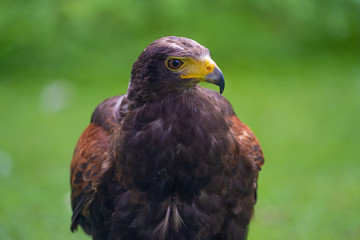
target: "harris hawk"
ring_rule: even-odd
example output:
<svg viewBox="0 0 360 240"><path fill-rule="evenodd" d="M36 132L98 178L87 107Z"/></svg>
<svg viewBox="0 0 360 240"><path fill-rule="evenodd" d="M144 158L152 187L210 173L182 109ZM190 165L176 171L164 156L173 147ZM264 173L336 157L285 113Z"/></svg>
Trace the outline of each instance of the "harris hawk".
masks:
<svg viewBox="0 0 360 240"><path fill-rule="evenodd" d="M165 240L246 239L248 225L252 215L256 197L258 173L264 161L262 150L257 139L248 126L239 120L230 104L221 94L224 89L224 76L210 56L209 50L193 40L187 38L170 36L158 39L146 47L132 66L130 83L126 94L106 99L93 112L90 125L85 129L78 141L71 164L71 199L73 212L71 230L76 230L79 225L96 240ZM220 93L198 86L198 82L208 82L219 86Z"/></svg>

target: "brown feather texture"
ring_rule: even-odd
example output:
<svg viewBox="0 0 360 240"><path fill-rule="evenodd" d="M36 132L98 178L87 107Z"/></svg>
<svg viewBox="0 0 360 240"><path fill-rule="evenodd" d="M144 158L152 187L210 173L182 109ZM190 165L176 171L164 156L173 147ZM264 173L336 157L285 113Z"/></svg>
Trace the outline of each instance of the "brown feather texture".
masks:
<svg viewBox="0 0 360 240"><path fill-rule="evenodd" d="M212 239L239 240L246 239L249 223L252 216L256 197L258 173L265 160L259 142L248 126L241 122L236 116L229 102L220 93L198 86L198 82L205 81L218 85L221 93L224 87L224 79L220 70L211 59L209 50L192 40L181 37L165 37L155 41L146 47L134 64L131 73L131 80L126 94L110 98L101 103L94 111L90 124L79 138L71 164L71 199L73 211L71 230L76 230L79 225L96 240L208 240ZM175 59L182 67L169 65L168 59Z"/></svg>

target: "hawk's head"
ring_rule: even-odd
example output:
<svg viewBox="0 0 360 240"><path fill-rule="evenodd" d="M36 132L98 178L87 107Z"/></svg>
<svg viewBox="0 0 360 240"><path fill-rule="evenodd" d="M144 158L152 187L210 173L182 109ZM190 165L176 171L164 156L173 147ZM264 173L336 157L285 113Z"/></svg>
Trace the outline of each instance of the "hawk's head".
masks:
<svg viewBox="0 0 360 240"><path fill-rule="evenodd" d="M146 47L134 64L131 73L131 79L128 93L130 98L136 95L147 96L146 98L151 98L151 96L157 96L171 92L182 92L194 88L198 82L208 82L219 86L222 94L225 85L224 78L222 73L210 56L209 50L193 40L187 38L171 36L156 40Z"/></svg>

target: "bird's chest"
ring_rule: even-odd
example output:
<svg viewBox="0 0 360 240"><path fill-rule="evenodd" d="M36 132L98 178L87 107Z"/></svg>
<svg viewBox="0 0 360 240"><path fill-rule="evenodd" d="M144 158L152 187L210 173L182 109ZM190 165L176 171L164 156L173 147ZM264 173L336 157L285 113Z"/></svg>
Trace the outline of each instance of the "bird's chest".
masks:
<svg viewBox="0 0 360 240"><path fill-rule="evenodd" d="M200 191L200 189L210 181L211 176L217 175L223 169L224 159L230 144L229 131L227 126L220 116L215 116L211 118L199 114L195 111L184 115L171 115L165 118L158 118L145 124L138 130L129 132L124 138L124 146L122 157L122 161L127 168L124 169L125 173L141 191L149 191L152 196L162 199L167 197L175 192L183 198L189 198Z"/></svg>

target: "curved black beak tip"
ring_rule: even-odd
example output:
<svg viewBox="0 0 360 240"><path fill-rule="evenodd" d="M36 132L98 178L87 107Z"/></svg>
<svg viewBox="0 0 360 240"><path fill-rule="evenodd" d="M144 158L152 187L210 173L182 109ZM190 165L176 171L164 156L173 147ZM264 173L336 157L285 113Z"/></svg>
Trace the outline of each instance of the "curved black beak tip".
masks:
<svg viewBox="0 0 360 240"><path fill-rule="evenodd" d="M221 95L224 91L225 85L224 77L221 71L218 67L215 67L213 71L205 76L205 80L208 82L216 85L219 86L219 91Z"/></svg>

